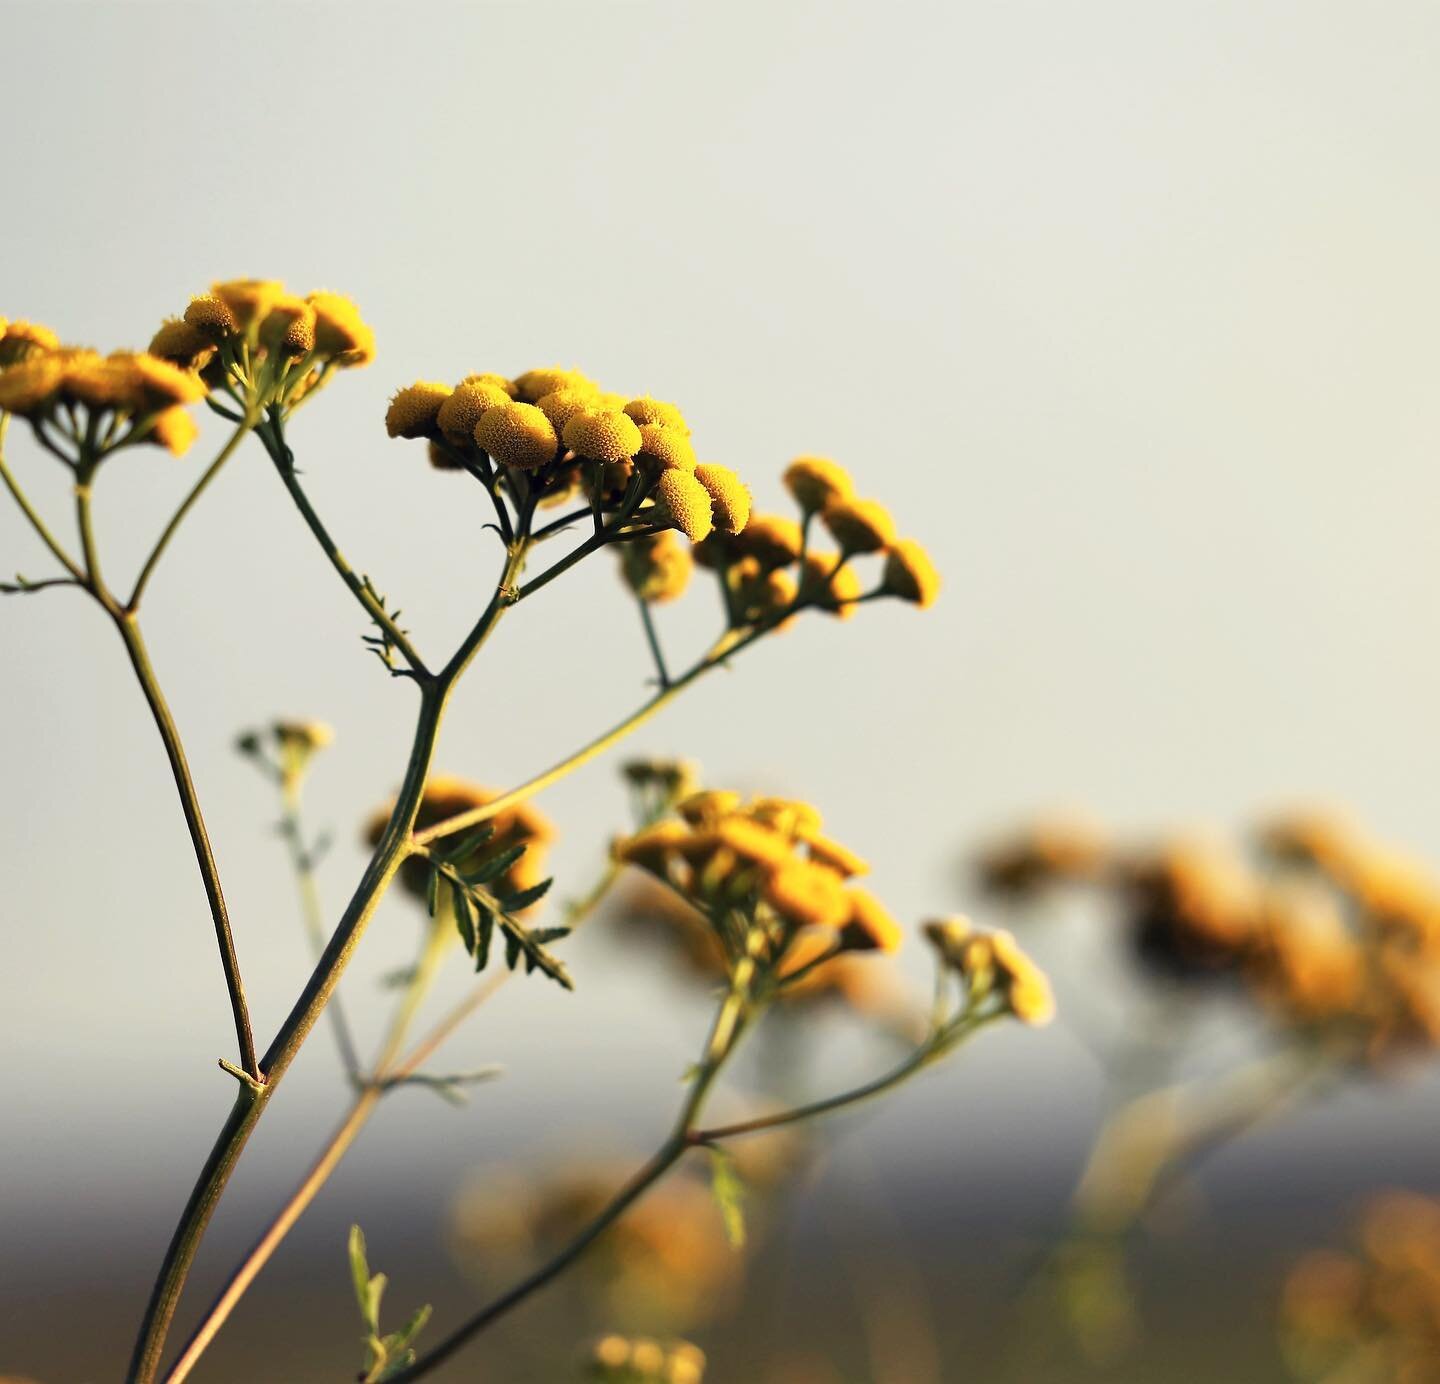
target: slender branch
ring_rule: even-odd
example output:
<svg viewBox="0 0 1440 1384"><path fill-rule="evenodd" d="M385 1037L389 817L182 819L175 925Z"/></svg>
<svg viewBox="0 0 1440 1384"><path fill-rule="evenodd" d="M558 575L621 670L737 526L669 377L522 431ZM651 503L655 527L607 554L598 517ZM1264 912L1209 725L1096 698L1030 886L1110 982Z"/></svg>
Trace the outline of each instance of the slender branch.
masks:
<svg viewBox="0 0 1440 1384"><path fill-rule="evenodd" d="M132 612L138 608L145 589L160 559L185 518L217 474L238 448L254 423L249 419L237 419L237 428L185 497L162 532L142 566L126 608ZM219 410L229 416L228 411Z"/></svg>
<svg viewBox="0 0 1440 1384"><path fill-rule="evenodd" d="M659 685L662 690L670 686L670 679L658 634L653 618L650 602L637 595L637 601L646 638L656 669Z"/></svg>
<svg viewBox="0 0 1440 1384"><path fill-rule="evenodd" d="M85 575L78 562L70 556L55 538L20 486L4 457L3 442L10 415L0 413L0 476L16 503L35 532L52 554L80 585L87 585Z"/></svg>
<svg viewBox="0 0 1440 1384"><path fill-rule="evenodd" d="M31 581L18 574L15 583L0 582L0 594L30 594L58 587L70 587L84 591L88 590L81 581L70 578L49 578L38 581Z"/></svg>

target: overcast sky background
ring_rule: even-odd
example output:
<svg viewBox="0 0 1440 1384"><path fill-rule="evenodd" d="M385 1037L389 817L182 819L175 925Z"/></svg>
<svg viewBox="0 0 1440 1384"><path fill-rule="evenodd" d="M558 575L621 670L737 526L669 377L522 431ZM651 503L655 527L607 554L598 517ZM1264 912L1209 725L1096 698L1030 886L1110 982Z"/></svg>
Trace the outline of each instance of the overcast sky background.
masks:
<svg viewBox="0 0 1440 1384"><path fill-rule="evenodd" d="M874 604L845 626L813 619L695 689L626 748L698 758L713 781L807 795L874 865L874 889L908 920L965 904L954 862L979 834L1039 805L1077 801L1123 827L1244 819L1296 797L1341 801L1396 841L1440 861L1440 697L1436 335L1440 312L1440 11L1426 3L967 4L247 6L15 4L0 12L6 107L0 308L104 349L137 345L214 278L255 275L352 294L377 330L380 356L299 417L291 438L316 503L357 568L372 573L428 650L456 640L487 595L496 557L479 494L382 430L387 395L409 380L575 363L612 388L679 401L703 456L739 468L764 507L780 505L779 470L797 452L834 455L934 553L947 585L934 612ZM213 1061L234 1045L212 935L159 745L113 632L75 593L57 591L0 605L5 647L0 1012L6 1090L0 1204L15 1225L64 1211L68 1237L127 1233L152 1261L231 1096ZM266 784L229 749L236 730L277 714L320 717L338 731L313 780L312 819L338 835L322 881L337 914L361 865L356 824L399 780L414 697L361 650L362 622L252 444L205 498L152 585L146 625L211 821L262 1046L309 969ZM585 938L573 950L577 995L521 983L455 1050L461 1065L499 1059L510 1074L461 1116L419 1098L360 1147L375 1186L403 1166L436 1176L415 1195L442 1199L466 1161L540 1140L563 1151L618 1100L648 1130L665 1116L704 1012ZM437 766L499 786L522 780L626 713L645 693L646 649L609 557L587 563L505 624L456 700ZM1000 1036L900 1106L889 1139L913 1159L1043 1137L1063 1180L1096 1097L1088 1059L1061 1029ZM318 1031L256 1143L221 1234L274 1197L340 1106L332 1054ZM210 427L190 458L129 454L102 474L97 511L109 571L129 572L222 432ZM580 893L625 813L612 758L545 795L561 830L557 893ZM377 917L345 990L378 1023L375 977L404 960L417 922L398 900ZM1334 1149L1376 1134L1440 1136L1436 1102L1391 1090L1356 1120L1325 1124ZM13 428L10 457L47 512L67 523L58 468ZM50 569L13 509L0 504L0 567L38 579ZM708 590L663 618L678 647L704 639L716 612ZM976 1132L963 1113L979 1097L1007 1114Z"/></svg>

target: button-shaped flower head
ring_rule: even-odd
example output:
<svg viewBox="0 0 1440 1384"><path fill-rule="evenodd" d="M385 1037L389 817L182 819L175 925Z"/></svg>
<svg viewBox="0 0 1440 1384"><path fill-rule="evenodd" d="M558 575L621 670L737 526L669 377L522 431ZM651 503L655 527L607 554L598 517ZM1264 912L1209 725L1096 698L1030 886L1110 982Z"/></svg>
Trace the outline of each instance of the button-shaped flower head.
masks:
<svg viewBox="0 0 1440 1384"><path fill-rule="evenodd" d="M439 411L451 393L449 386L437 381L420 381L399 390L392 398L385 417L388 436L411 439L436 436Z"/></svg>
<svg viewBox="0 0 1440 1384"><path fill-rule="evenodd" d="M555 459L558 443L554 428L543 412L531 403L508 402L486 410L476 425L474 433L475 442L499 464L524 469L535 469Z"/></svg>

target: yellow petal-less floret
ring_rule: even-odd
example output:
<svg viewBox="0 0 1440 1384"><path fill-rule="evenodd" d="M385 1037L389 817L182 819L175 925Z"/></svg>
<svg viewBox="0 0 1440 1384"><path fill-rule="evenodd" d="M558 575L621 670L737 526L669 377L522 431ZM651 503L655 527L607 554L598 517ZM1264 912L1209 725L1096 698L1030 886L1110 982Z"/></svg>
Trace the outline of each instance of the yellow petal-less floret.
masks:
<svg viewBox="0 0 1440 1384"><path fill-rule="evenodd" d="M458 446L469 446L474 440L474 430L481 417L488 409L512 402L507 392L493 384L476 382L462 382L452 391L439 408L436 419L439 429L450 442Z"/></svg>
<svg viewBox="0 0 1440 1384"><path fill-rule="evenodd" d="M41 352L58 350L60 340L52 330L40 324L22 320L8 321L0 335L0 367L11 366Z"/></svg>
<svg viewBox="0 0 1440 1384"><path fill-rule="evenodd" d="M667 530L657 535L627 542L619 548L623 576L630 589L643 600L654 604L665 603L679 598L685 591L691 578L694 564L690 549L673 530Z"/></svg>
<svg viewBox="0 0 1440 1384"><path fill-rule="evenodd" d="M224 300L214 294L193 296L183 315L183 320L213 342L217 343L241 330L235 314Z"/></svg>
<svg viewBox="0 0 1440 1384"><path fill-rule="evenodd" d="M361 317L358 307L346 296L326 291L309 294L306 301L314 311L314 349L318 355L332 360L340 367L357 367L369 364L375 357L375 339L373 330Z"/></svg>
<svg viewBox="0 0 1440 1384"><path fill-rule="evenodd" d="M645 396L628 400L623 407L623 412L639 425L650 424L671 428L688 436L691 430L682 413L676 405Z"/></svg>
<svg viewBox="0 0 1440 1384"><path fill-rule="evenodd" d="M750 520L751 496L748 489L732 469L715 463L703 463L695 466L695 476L711 497L713 522L718 530L731 535L738 534L745 530Z"/></svg>
<svg viewBox="0 0 1440 1384"><path fill-rule="evenodd" d="M163 447L175 456L182 456L198 437L199 428L191 414L182 405L173 405L159 411L154 417L145 440Z"/></svg>
<svg viewBox="0 0 1440 1384"><path fill-rule="evenodd" d="M535 404L549 419L557 435L563 435L563 429L570 419L578 414L592 410L595 405L594 395L584 390L572 387L558 390L543 396Z"/></svg>
<svg viewBox="0 0 1440 1384"><path fill-rule="evenodd" d="M663 469L678 469L694 473L697 464L694 449L687 436L680 430L653 423L639 424L638 430L641 440L639 455L652 459Z"/></svg>
<svg viewBox="0 0 1440 1384"><path fill-rule="evenodd" d="M596 410L577 413L565 423L562 436L566 446L582 458L607 462L617 462L633 458L640 450L642 441L638 426L621 412Z"/></svg>
<svg viewBox="0 0 1440 1384"><path fill-rule="evenodd" d="M199 370L207 364L216 352L212 341L192 325L179 318L170 318L165 321L153 336L148 348L149 353L186 370Z"/></svg>
<svg viewBox="0 0 1440 1384"><path fill-rule="evenodd" d="M940 588L940 577L925 549L916 540L904 539L891 546L886 555L882 579L884 590L923 609L935 604Z"/></svg>
<svg viewBox="0 0 1440 1384"><path fill-rule="evenodd" d="M789 921L797 925L841 928L850 915L850 899L839 874L825 867L805 860L793 859L774 871L762 882L761 893L765 900Z"/></svg>
<svg viewBox="0 0 1440 1384"><path fill-rule="evenodd" d="M892 545L897 537L894 522L888 511L876 501L860 499L842 499L828 504L821 512L821 520L846 554L874 552Z"/></svg>
<svg viewBox="0 0 1440 1384"><path fill-rule="evenodd" d="M497 463L527 469L537 468L554 459L558 443L555 432L549 420L542 411L530 403L511 402L488 409L477 423L474 434L475 440Z"/></svg>
<svg viewBox="0 0 1440 1384"><path fill-rule="evenodd" d="M848 950L878 950L889 953L898 950L903 940L903 929L879 900L865 890L851 887L847 892L850 906L849 917L841 931L842 945Z"/></svg>
<svg viewBox="0 0 1440 1384"><path fill-rule="evenodd" d="M64 361L59 352L43 352L10 366L0 373L0 410L21 416L32 417L45 411L58 394L66 373Z"/></svg>
<svg viewBox="0 0 1440 1384"><path fill-rule="evenodd" d="M680 529L692 543L701 542L713 529L711 495L693 474L679 470L665 470L655 485L653 516L656 522L666 527Z"/></svg>
<svg viewBox="0 0 1440 1384"><path fill-rule="evenodd" d="M525 371L514 379L514 384L518 398L523 402L534 403L546 395L569 388L579 389L593 397L598 393L598 386L580 371L558 367L548 367Z"/></svg>
<svg viewBox="0 0 1440 1384"><path fill-rule="evenodd" d="M451 392L449 386L436 381L420 381L399 390L391 399L386 416L386 428L389 437L416 438L431 436L436 432L439 411Z"/></svg>
<svg viewBox="0 0 1440 1384"><path fill-rule="evenodd" d="M755 557L762 567L778 567L790 564L799 557L803 542L800 526L793 520L785 516L762 514L751 516L736 542L737 550L743 554Z"/></svg>
<svg viewBox="0 0 1440 1384"><path fill-rule="evenodd" d="M822 457L802 456L794 460L783 474L783 482L803 511L808 514L822 510L829 504L850 499L854 493L854 485L849 473L834 461Z"/></svg>

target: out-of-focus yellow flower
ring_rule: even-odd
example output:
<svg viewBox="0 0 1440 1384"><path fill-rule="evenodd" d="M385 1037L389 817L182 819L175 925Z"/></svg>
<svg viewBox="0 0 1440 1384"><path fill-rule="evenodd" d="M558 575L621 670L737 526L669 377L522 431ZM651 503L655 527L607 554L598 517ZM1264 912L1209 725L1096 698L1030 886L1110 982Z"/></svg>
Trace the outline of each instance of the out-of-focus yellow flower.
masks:
<svg viewBox="0 0 1440 1384"><path fill-rule="evenodd" d="M726 534L737 535L746 530L750 520L751 496L748 489L732 469L713 463L705 463L694 466L695 477L708 492L712 503L712 516L715 527Z"/></svg>
<svg viewBox="0 0 1440 1384"><path fill-rule="evenodd" d="M187 452L198 436L199 428L192 416L183 406L173 405L156 413L145 440L163 447L173 455L180 456Z"/></svg>
<svg viewBox="0 0 1440 1384"><path fill-rule="evenodd" d="M536 405L549 419L557 435L563 436L564 427L573 416L595 409L595 397L592 391L571 387L554 391L536 400Z"/></svg>
<svg viewBox="0 0 1440 1384"><path fill-rule="evenodd" d="M565 423L562 435L565 445L582 458L606 462L628 461L640 451L642 441L638 426L624 414L617 411L596 410L576 413Z"/></svg>
<svg viewBox="0 0 1440 1384"><path fill-rule="evenodd" d="M525 371L513 380L518 399L528 403L534 403L549 394L567 389L576 389L588 394L593 398L598 392L598 386L580 371L555 367L550 367Z"/></svg>
<svg viewBox="0 0 1440 1384"><path fill-rule="evenodd" d="M165 321L153 336L148 348L150 354L165 360L184 370L197 371L209 363L215 352L213 341L195 327L180 318L170 318Z"/></svg>
<svg viewBox="0 0 1440 1384"><path fill-rule="evenodd" d="M1263 998L1293 1022L1318 1023L1353 1015L1362 998L1367 978L1367 961L1363 950L1347 927L1331 892L1311 882L1292 881L1268 886L1263 895L1259 934L1247 957L1247 976Z"/></svg>
<svg viewBox="0 0 1440 1384"><path fill-rule="evenodd" d="M694 565L690 549L672 529L653 536L627 542L620 547L620 558L623 576L630 589L643 600L652 603L665 603L679 598L687 588L692 575Z"/></svg>
<svg viewBox="0 0 1440 1384"><path fill-rule="evenodd" d="M848 950L875 950L890 952L898 950L903 941L903 929L881 902L866 890L850 886L847 892L850 906L849 916L841 930L842 945ZM814 848L812 842L810 858L818 860Z"/></svg>
<svg viewBox="0 0 1440 1384"><path fill-rule="evenodd" d="M883 590L923 609L933 605L939 594L940 577L925 549L917 541L906 539L894 543L886 554L882 578Z"/></svg>
<svg viewBox="0 0 1440 1384"><path fill-rule="evenodd" d="M433 436L437 432L439 411L451 393L449 386L437 381L420 381L399 390L391 399L386 416L386 428L389 436L411 439Z"/></svg>
<svg viewBox="0 0 1440 1384"><path fill-rule="evenodd" d="M260 325L259 336L262 343L286 356L297 357L308 353L315 347L317 312L310 303L296 295L282 293L276 296Z"/></svg>
<svg viewBox="0 0 1440 1384"><path fill-rule="evenodd" d="M639 425L658 425L689 435L691 430L682 413L676 405L645 396L628 400L623 407L623 412Z"/></svg>
<svg viewBox="0 0 1440 1384"><path fill-rule="evenodd" d="M6 322L0 332L0 368L11 366L38 353L59 350L58 336L50 329L40 324L21 320Z"/></svg>
<svg viewBox="0 0 1440 1384"><path fill-rule="evenodd" d="M820 511L830 504L849 500L854 494L853 480L845 469L831 459L809 456L794 459L783 474L784 484L804 512L808 514Z"/></svg>
<svg viewBox="0 0 1440 1384"><path fill-rule="evenodd" d="M162 406L194 403L203 399L208 391L206 385L193 370L185 369L170 361L150 353L118 353L110 359L122 362L131 372L147 402Z"/></svg>
<svg viewBox="0 0 1440 1384"><path fill-rule="evenodd" d="M768 514L755 514L750 516L736 542L736 550L743 555L754 557L764 567L777 567L790 565L799 557L802 547L801 527L793 520L784 516Z"/></svg>
<svg viewBox="0 0 1440 1384"><path fill-rule="evenodd" d="M791 839L808 841L823 828L823 816L815 806L805 801L775 796L763 796L755 799L749 807L750 814Z"/></svg>
<svg viewBox="0 0 1440 1384"><path fill-rule="evenodd" d="M28 417L44 412L58 394L66 373L64 360L58 352L35 355L10 366L0 373L0 410Z"/></svg>
<svg viewBox="0 0 1440 1384"><path fill-rule="evenodd" d="M712 827L724 818L739 810L743 801L742 796L732 790L709 789L695 792L679 802L676 809L680 816L691 825Z"/></svg>
<svg viewBox="0 0 1440 1384"><path fill-rule="evenodd" d="M193 296L184 311L183 320L210 341L217 343L241 330L236 316L226 301L214 294Z"/></svg>
<svg viewBox="0 0 1440 1384"><path fill-rule="evenodd" d="M465 376L461 383L470 384L492 385L501 389L512 399L517 397L518 391L514 382L503 375L493 372L477 372Z"/></svg>
<svg viewBox="0 0 1440 1384"><path fill-rule="evenodd" d="M653 518L661 525L680 530L693 544L702 540L712 531L712 500L709 491L691 473L674 469L662 472L653 493L654 501Z"/></svg>
<svg viewBox="0 0 1440 1384"><path fill-rule="evenodd" d="M639 455L651 459L661 467L696 472L697 464L694 449L687 435L678 429L652 423L638 425L641 442Z"/></svg>
<svg viewBox="0 0 1440 1384"><path fill-rule="evenodd" d="M253 324L262 322L286 295L282 282L254 279L238 279L212 284L212 294L226 305L241 331L247 329Z"/></svg>
<svg viewBox="0 0 1440 1384"><path fill-rule="evenodd" d="M358 308L349 297L326 291L320 291L308 295L307 302L314 311L314 349L318 355L332 360L340 367L357 367L367 365L374 359L376 347L373 329L362 319Z"/></svg>
<svg viewBox="0 0 1440 1384"><path fill-rule="evenodd" d="M57 353L65 362L63 390L66 397L73 402L83 403L93 409L138 407L141 401L139 382L127 359L117 355L107 357L90 350L74 350Z"/></svg>
<svg viewBox="0 0 1440 1384"><path fill-rule="evenodd" d="M967 919L958 915L930 921L921 929L945 965L962 975L977 998L996 991L1017 1020L1032 1026L1043 1026L1052 1020L1055 1010L1053 995L1048 979L1006 930L976 931Z"/></svg>
<svg viewBox="0 0 1440 1384"><path fill-rule="evenodd" d="M1011 933L1002 929L989 934L996 968L1003 980L1011 1012L1023 1023L1033 1026L1042 1026L1049 1023L1054 1016L1055 1004L1048 978L1020 947Z"/></svg>
<svg viewBox="0 0 1440 1384"><path fill-rule="evenodd" d="M983 889L1014 897L1026 897L1047 884L1096 879L1111 859L1111 845L1105 829L1089 815L1078 811L1063 811L1043 815L986 846L978 853L975 868Z"/></svg>
<svg viewBox="0 0 1440 1384"><path fill-rule="evenodd" d="M868 874L870 870L868 862L843 844L817 832L806 837L811 859L832 869L846 879Z"/></svg>
<svg viewBox="0 0 1440 1384"><path fill-rule="evenodd" d="M830 552L807 552L799 585L801 596L819 609L843 620L852 618L856 612L856 603L862 594L859 576L847 565L840 565L840 555Z"/></svg>
<svg viewBox="0 0 1440 1384"><path fill-rule="evenodd" d="M554 459L558 444L555 431L543 412L532 404L512 402L487 409L475 427L474 436L478 445L498 463L524 469L535 469Z"/></svg>
<svg viewBox="0 0 1440 1384"><path fill-rule="evenodd" d="M462 382L443 401L436 416L436 423L448 441L459 447L467 447L473 443L475 429L481 417L488 409L512 402L509 393L492 383Z"/></svg>
<svg viewBox="0 0 1440 1384"><path fill-rule="evenodd" d="M735 607L740 623L751 624L769 620L791 607L798 593L797 584L789 571L782 569L765 569L751 556L739 560L731 569L731 578L734 583ZM784 628L790 621L783 621L776 629Z"/></svg>
<svg viewBox="0 0 1440 1384"><path fill-rule="evenodd" d="M897 541L894 522L888 511L877 501L853 498L832 500L821 512L821 520L845 554L876 552L889 547Z"/></svg>
<svg viewBox="0 0 1440 1384"><path fill-rule="evenodd" d="M800 859L792 859L774 871L762 884L762 897L783 916L796 925L838 929L846 923L850 912L850 901L840 875L826 866Z"/></svg>

